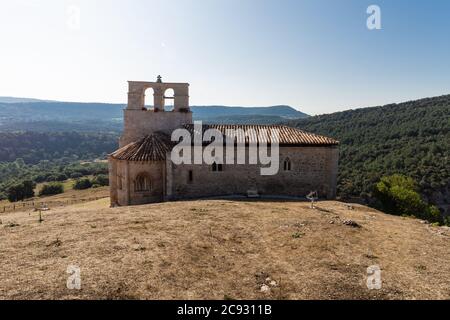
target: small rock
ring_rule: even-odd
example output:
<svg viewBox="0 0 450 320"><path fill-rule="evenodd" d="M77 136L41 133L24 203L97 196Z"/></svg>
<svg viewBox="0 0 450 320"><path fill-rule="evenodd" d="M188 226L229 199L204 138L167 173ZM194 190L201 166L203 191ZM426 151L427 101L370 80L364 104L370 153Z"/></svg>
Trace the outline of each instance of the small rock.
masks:
<svg viewBox="0 0 450 320"><path fill-rule="evenodd" d="M47 247L53 246L56 247L60 247L62 245L62 241L58 238L57 239L53 241L48 244L47 243Z"/></svg>
<svg viewBox="0 0 450 320"><path fill-rule="evenodd" d="M273 280L271 282L270 280L270 285L274 287L277 286L277 282Z"/></svg>
<svg viewBox="0 0 450 320"><path fill-rule="evenodd" d="M344 220L342 223L345 225L357 228L362 227L359 224L352 220Z"/></svg>
<svg viewBox="0 0 450 320"><path fill-rule="evenodd" d="M134 245L133 248L134 251L144 251L147 249L143 246L139 245Z"/></svg>
<svg viewBox="0 0 450 320"><path fill-rule="evenodd" d="M328 223L333 224L334 224L334 221L331 221Z"/></svg>
<svg viewBox="0 0 450 320"><path fill-rule="evenodd" d="M270 279L272 278L268 277L264 280L268 283L272 280Z"/></svg>
<svg viewBox="0 0 450 320"><path fill-rule="evenodd" d="M5 227L14 228L14 227L18 227L19 225L19 224L14 222L10 222L6 224Z"/></svg>
<svg viewBox="0 0 450 320"><path fill-rule="evenodd" d="M270 291L270 287L268 285L264 284L263 286L262 284L260 291L264 293L269 293Z"/></svg>

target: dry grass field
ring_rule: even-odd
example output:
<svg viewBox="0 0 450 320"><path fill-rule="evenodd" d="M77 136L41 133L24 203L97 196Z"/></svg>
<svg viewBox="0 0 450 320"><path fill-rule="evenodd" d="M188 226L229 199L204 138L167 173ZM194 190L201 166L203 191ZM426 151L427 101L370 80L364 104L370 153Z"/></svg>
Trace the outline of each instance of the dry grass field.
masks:
<svg viewBox="0 0 450 320"><path fill-rule="evenodd" d="M108 208L108 199L56 208L43 213L43 221L39 223L37 213L28 211L0 214L0 299L293 299L450 299L450 233L448 228L431 226L415 219L392 216L356 204L352 211L342 203L333 201L320 202L317 209L310 209L308 203L288 201L248 200L212 200L176 202L117 208ZM371 265L380 265L382 272L382 290L369 290L366 285L366 268ZM69 290L66 286L68 265L78 265L81 270L81 290ZM350 219L360 226L347 225L343 222Z"/></svg>
<svg viewBox="0 0 450 320"><path fill-rule="evenodd" d="M101 187L82 190L75 190L71 187L72 182L68 181L64 183L65 187L65 193L50 196L34 197L20 202L12 203L7 200L0 201L0 214L7 212L25 210L32 210L33 207L40 207L44 204L54 208L54 207L65 206L72 204L86 202L95 199L109 197L109 187ZM38 190L42 185L42 184L37 186Z"/></svg>

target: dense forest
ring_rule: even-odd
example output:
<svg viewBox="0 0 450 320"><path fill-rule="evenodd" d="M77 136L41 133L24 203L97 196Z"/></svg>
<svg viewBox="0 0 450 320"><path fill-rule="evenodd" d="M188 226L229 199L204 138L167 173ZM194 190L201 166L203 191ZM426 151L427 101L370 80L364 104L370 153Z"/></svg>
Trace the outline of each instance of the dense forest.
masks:
<svg viewBox="0 0 450 320"><path fill-rule="evenodd" d="M98 158L105 158L107 154L117 149L119 133L91 133L69 132L28 132L0 132L0 162L11 162L20 157L27 164L36 164L43 160L51 160L63 159L75 161L78 160L92 160Z"/></svg>
<svg viewBox="0 0 450 320"><path fill-rule="evenodd" d="M333 137L341 141L338 187L338 192L341 197L359 197L371 203L375 184L384 176L398 173L412 178L417 182L421 194L429 203L437 204L442 208L448 208L450 197L450 95L436 97L378 107L365 108L312 117L305 119L289 122L294 126L308 131Z"/></svg>
<svg viewBox="0 0 450 320"><path fill-rule="evenodd" d="M118 134L110 133L51 132L28 132L0 132L0 200L7 198L7 192L10 187L19 185L24 181L30 181L34 183L58 181L63 181L69 178L77 178L88 175L107 174L107 163L93 162L97 159L105 159L107 154L115 150L118 145Z"/></svg>

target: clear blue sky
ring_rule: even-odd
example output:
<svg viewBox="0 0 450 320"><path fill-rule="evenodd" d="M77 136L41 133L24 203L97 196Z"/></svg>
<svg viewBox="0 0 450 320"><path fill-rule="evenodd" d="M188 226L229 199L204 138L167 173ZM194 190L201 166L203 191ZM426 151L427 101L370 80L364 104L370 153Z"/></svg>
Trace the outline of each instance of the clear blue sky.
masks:
<svg viewBox="0 0 450 320"><path fill-rule="evenodd" d="M345 109L381 104L450 93L450 0L421 1L393 0L388 1L344 0L277 1L259 0L141 0L70 0L20 0L10 1L2 0L0 14L0 95L72 101L126 102L127 80L154 80L159 73L166 81L191 83L191 105L223 104L227 105L264 106L278 104L287 104L310 114L327 113ZM370 31L366 28L367 8L371 3L381 7L382 29ZM70 23L71 4L80 9L79 29Z"/></svg>

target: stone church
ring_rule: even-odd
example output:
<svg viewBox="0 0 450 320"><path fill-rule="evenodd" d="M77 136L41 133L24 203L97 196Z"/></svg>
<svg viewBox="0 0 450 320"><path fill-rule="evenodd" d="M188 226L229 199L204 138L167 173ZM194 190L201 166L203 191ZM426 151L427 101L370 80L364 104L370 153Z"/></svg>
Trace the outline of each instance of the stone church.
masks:
<svg viewBox="0 0 450 320"><path fill-rule="evenodd" d="M217 130L226 137L228 130L233 129L243 132L278 131L279 169L275 175L260 175L260 165L216 162L209 164L175 164L170 157L175 142L171 141L171 134L175 129L184 128L193 136L195 129L189 104L189 83L164 83L159 76L157 82L129 82L128 104L124 112L124 131L119 142L119 149L108 156L111 206L123 206L182 199L209 197L232 196L305 197L310 191L316 191L319 197L330 199L335 198L339 150L337 140L281 125L202 125L202 131L213 128ZM233 144L243 146L245 151L252 143L259 144L263 143L258 135L232 137ZM146 108L145 103L145 93L150 87L153 91L153 108ZM165 104L168 99L173 99L173 107L169 111ZM173 96L166 96L167 91L173 92Z"/></svg>

